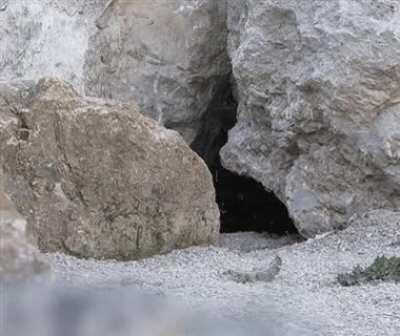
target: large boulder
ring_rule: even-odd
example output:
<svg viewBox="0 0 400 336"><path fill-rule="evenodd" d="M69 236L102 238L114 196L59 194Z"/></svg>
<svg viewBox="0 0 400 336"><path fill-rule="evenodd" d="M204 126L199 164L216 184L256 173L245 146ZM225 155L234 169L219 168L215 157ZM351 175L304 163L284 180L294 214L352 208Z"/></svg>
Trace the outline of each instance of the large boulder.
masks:
<svg viewBox="0 0 400 336"><path fill-rule="evenodd" d="M45 79L36 84L0 85L0 166L4 171L6 189L12 197L21 213L27 217L30 229L37 239L40 249L46 251L63 251L81 257L132 259L149 256L197 244L215 243L219 230L219 215L211 176L205 164L185 143L178 133L158 126L155 121L141 115L136 106L80 97L70 85L57 80Z"/></svg>
<svg viewBox="0 0 400 336"><path fill-rule="evenodd" d="M192 142L198 134L202 123L202 117L211 107L213 98L228 79L231 70L226 48L227 33L225 19L226 1L204 0L137 0L133 1L113 0L106 8L97 21L98 30L90 40L89 48L86 58L85 72L86 78L86 94L93 96L110 98L126 101L136 101L142 109L144 113L159 121L162 125L179 131L188 143Z"/></svg>
<svg viewBox="0 0 400 336"><path fill-rule="evenodd" d="M0 188L0 281L11 281L30 280L32 277L49 271L49 266L36 248L30 243L26 233L26 221L16 210L12 202Z"/></svg>
<svg viewBox="0 0 400 336"><path fill-rule="evenodd" d="M274 192L287 205L289 212L301 234L307 237L345 226L351 215L377 208L400 208L400 25L400 3L394 0L369 1L365 0L344 1L306 0L234 0L228 2L229 48L239 99L238 122L229 135L229 141L222 151L223 165L233 171L252 177Z"/></svg>

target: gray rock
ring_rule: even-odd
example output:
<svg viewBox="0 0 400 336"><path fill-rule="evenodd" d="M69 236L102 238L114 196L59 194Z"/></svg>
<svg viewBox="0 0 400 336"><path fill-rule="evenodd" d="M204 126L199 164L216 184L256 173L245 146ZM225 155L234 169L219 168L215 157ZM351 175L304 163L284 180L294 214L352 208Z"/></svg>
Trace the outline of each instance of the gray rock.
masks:
<svg viewBox="0 0 400 336"><path fill-rule="evenodd" d="M226 14L226 1L202 0L188 0L154 1L140 0L131 1L109 0L20 0L11 2L0 0L0 49L4 51L0 57L0 81L19 80L37 80L45 76L60 78L72 84L82 94L86 92L90 96L110 98L138 103L143 113L157 120L160 124L179 131L190 144L194 140L203 124L203 116L212 109L213 99L228 80L231 69L226 49L227 31L225 22Z"/></svg>
<svg viewBox="0 0 400 336"><path fill-rule="evenodd" d="M97 99L81 98L71 86L61 81L45 79L36 84L0 85L0 167L4 169L6 189L15 201L20 212L27 217L30 229L36 236L40 249L46 251L62 251L82 257L133 259L169 252L173 249L216 242L219 231L219 216L211 175L203 161L188 147L178 133L163 128L154 121L141 115L136 107Z"/></svg>
<svg viewBox="0 0 400 336"><path fill-rule="evenodd" d="M91 38L85 66L86 83L86 94L93 96L110 98L126 101L136 101L142 109L143 113L157 120L163 125L179 131L189 144L194 140L201 126L203 116L210 107L211 102L219 87L225 83L231 70L226 50L227 33L225 21L225 1L203 0L152 0L123 1L113 0L106 8L97 21L98 32Z"/></svg>
<svg viewBox="0 0 400 336"><path fill-rule="evenodd" d="M261 282L269 282L273 281L280 271L282 264L282 260L279 256L275 256L275 257L270 264L267 269L263 270L254 270L250 272L237 271L233 270L229 270L225 272L233 281L244 284L248 283Z"/></svg>
<svg viewBox="0 0 400 336"><path fill-rule="evenodd" d="M28 280L37 275L46 273L51 269L47 263L36 248L30 243L26 233L26 221L16 210L10 200L1 189L1 170L0 173L0 282L4 281L9 282Z"/></svg>
<svg viewBox="0 0 400 336"><path fill-rule="evenodd" d="M83 94L83 70L89 38L95 31L95 20L109 0L18 0L14 1L0 0L0 50L2 50L0 57L0 81L16 80L22 79L37 80L45 76L58 77L71 83Z"/></svg>
<svg viewBox="0 0 400 336"><path fill-rule="evenodd" d="M263 0L237 0L228 2L229 48L239 99L238 123L229 135L229 141L222 151L223 165L231 170L252 177L274 192L287 205L289 212L301 234L307 237L346 226L349 218L354 214L377 208L398 208L400 204L400 141L399 126L400 118L400 30L397 23L400 18L400 6L398 1L388 0L373 1L361 0L354 1L290 0L285 1Z"/></svg>
<svg viewBox="0 0 400 336"><path fill-rule="evenodd" d="M234 79L234 95L239 103L238 122L230 134L228 143L221 152L223 165L230 170L252 177L274 192L286 205L300 233L306 237L345 227L351 215L379 208L397 209L400 205L399 143L400 101L400 30L397 24L400 14L400 4L394 0L367 1L313 0L240 0L220 1L206 0L138 1L106 0L2 0L0 4L0 49L4 51L0 57L0 80L21 79L37 79L47 74L70 81L80 93L137 102L142 112L168 127L177 130L213 166L220 143L213 141L227 125L221 125L234 106L220 107L231 70L227 54L231 57ZM30 133L23 126L19 136L26 136Z"/></svg>

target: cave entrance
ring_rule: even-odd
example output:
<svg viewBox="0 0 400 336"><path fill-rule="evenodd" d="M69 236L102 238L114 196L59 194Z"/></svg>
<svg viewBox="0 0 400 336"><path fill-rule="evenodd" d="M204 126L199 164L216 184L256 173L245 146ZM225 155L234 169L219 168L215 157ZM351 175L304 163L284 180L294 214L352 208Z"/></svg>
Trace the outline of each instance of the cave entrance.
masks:
<svg viewBox="0 0 400 336"><path fill-rule="evenodd" d="M241 176L226 169L219 162L213 173L214 182L217 195L217 202L219 206L221 215L221 232L226 233L245 231L266 232L280 235L284 235L297 232L288 214L286 206L276 197L274 193L266 191L262 184L251 178Z"/></svg>
<svg viewBox="0 0 400 336"><path fill-rule="evenodd" d="M201 131L191 146L206 162L213 176L217 199L221 215L221 232L228 233L245 231L266 232L279 235L284 235L297 232L285 206L272 192L268 192L260 183L249 177L241 176L226 169L222 166L219 154L220 150L228 142L228 132L236 123L237 104L233 92L232 80L228 79L216 94L204 118Z"/></svg>

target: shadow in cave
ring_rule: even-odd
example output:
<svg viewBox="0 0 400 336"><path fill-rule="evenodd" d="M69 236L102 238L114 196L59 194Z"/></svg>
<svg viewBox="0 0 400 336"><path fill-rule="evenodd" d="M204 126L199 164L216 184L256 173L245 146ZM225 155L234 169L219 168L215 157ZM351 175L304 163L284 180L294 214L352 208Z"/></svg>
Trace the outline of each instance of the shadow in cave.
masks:
<svg viewBox="0 0 400 336"><path fill-rule="evenodd" d="M232 81L228 79L215 95L209 109L205 115L199 135L192 144L192 149L198 153L204 160L212 173L217 196L217 201L221 214L221 232L228 233L243 231L267 232L282 235L290 233L298 233L289 215L286 207L272 192L268 192L260 183L251 178L239 175L226 169L222 166L219 154L220 150L228 141L228 132L236 123L237 104L234 95Z"/></svg>
<svg viewBox="0 0 400 336"><path fill-rule="evenodd" d="M283 235L297 232L288 214L286 206L276 197L274 193L266 191L262 184L250 178L236 174L225 169L219 163L213 173L215 186L217 193L217 202L219 206L221 214L221 232L228 233L243 231L248 231L265 232Z"/></svg>

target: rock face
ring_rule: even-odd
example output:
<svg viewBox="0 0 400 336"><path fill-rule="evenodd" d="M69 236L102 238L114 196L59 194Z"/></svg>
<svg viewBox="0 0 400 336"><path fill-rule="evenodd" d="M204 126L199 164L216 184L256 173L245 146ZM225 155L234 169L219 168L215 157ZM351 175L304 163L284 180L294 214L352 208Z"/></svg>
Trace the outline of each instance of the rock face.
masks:
<svg viewBox="0 0 400 336"><path fill-rule="evenodd" d="M31 0L4 1L0 2L0 48L3 52L0 58L0 80L37 80L45 76L60 78L72 84L79 92L98 97L113 98L123 101L138 103L143 113L155 119L165 126L179 131L190 144L195 139L204 121L203 116L214 106L215 98L228 78L231 70L225 46L227 38L225 2L210 0L137 0L133 1L113 0Z"/></svg>
<svg viewBox="0 0 400 336"><path fill-rule="evenodd" d="M82 257L134 259L193 245L216 242L219 230L219 216L211 176L206 166L175 131L166 130L139 113L136 107L111 102L80 97L72 87L63 82L54 80L41 80L38 84L2 85L0 89L0 166L4 169L6 190L10 193L20 211L28 218L29 228L37 238L40 249L47 251L63 251Z"/></svg>
<svg viewBox="0 0 400 336"><path fill-rule="evenodd" d="M229 141L222 151L223 165L229 169L256 179L268 189L273 190L286 205L300 232L307 237L326 231L343 227L353 214L376 208L398 208L400 204L400 128L400 29L397 23L400 18L400 6L398 1L385 0L377 1L358 0L354 1L290 0L284 1L262 0L229 0L229 51L232 59L234 76L236 80L239 103L238 122L229 135Z"/></svg>
<svg viewBox="0 0 400 336"><path fill-rule="evenodd" d="M92 96L111 98L126 101L137 101L144 113L159 121L161 124L179 131L188 143L192 142L197 135L202 122L202 117L210 107L213 98L230 73L230 67L226 49L227 31L225 21L225 1L205 0L200 1L194 0L139 0L131 1L113 0L106 8L97 21L98 32L90 40L89 50L86 56L86 93Z"/></svg>
<svg viewBox="0 0 400 336"><path fill-rule="evenodd" d="M394 209L400 207L400 132L397 126L400 121L400 29L397 23L400 18L400 4L395 0L330 0L228 0L151 0L25 0L13 1L1 0L0 5L0 50L0 80L22 79L37 79L45 75L56 76L71 82L80 93L128 102L137 101L142 112L164 126L177 130L203 157L211 167L216 165L219 147L226 137L220 135L235 122L234 111L238 102L238 119L221 154L223 166L234 172L254 178L276 194L286 205L300 233L306 237L346 226L351 215L378 208ZM20 118L22 142L31 134L26 120ZM233 67L233 91L229 81Z"/></svg>
<svg viewBox="0 0 400 336"><path fill-rule="evenodd" d="M83 77L83 72L85 57L89 39L95 30L95 20L109 0L0 0L0 48L1 52L0 61L0 81L24 79L32 79L36 80L44 76L58 77L72 83L80 92L84 92Z"/></svg>
<svg viewBox="0 0 400 336"><path fill-rule="evenodd" d="M49 270L49 266L41 257L39 253L28 240L26 234L26 221L15 209L12 203L1 189L0 192L0 281L9 281L24 280L33 276ZM0 176L1 179L1 171Z"/></svg>

